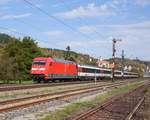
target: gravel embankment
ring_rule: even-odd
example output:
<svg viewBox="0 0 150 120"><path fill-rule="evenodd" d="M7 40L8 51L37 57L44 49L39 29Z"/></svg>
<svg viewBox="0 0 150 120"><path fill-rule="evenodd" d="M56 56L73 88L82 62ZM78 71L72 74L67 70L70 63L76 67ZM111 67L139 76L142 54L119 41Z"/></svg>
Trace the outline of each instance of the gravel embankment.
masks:
<svg viewBox="0 0 150 120"><path fill-rule="evenodd" d="M45 113L56 110L56 109L60 109L68 105L73 103L85 101L90 100L103 93L108 91L112 90L112 88L110 89L111 88L107 89L101 90L94 92L82 95L80 95L76 96L61 100L53 101L55 102L50 102L38 105L37 105L27 108L22 109L7 113L3 114L0 114L0 120L13 120L11 119L16 120L35 120L37 119L37 115L43 113L43 114L45 115L40 117L44 117L46 114L44 114L44 112ZM40 118L38 115L38 119Z"/></svg>
<svg viewBox="0 0 150 120"><path fill-rule="evenodd" d="M47 93L54 92L62 90L66 90L69 89L67 90L71 89L80 88L93 86L96 84L92 83L86 83L88 84L83 84L79 85L81 84L73 85L57 86L51 87L37 88L33 89L17 90L12 91L0 92L0 101L6 100L9 99L23 97L33 95L42 94ZM97 85L100 85L109 84L105 82L106 83L102 82L103 83L99 82L101 83L97 83Z"/></svg>

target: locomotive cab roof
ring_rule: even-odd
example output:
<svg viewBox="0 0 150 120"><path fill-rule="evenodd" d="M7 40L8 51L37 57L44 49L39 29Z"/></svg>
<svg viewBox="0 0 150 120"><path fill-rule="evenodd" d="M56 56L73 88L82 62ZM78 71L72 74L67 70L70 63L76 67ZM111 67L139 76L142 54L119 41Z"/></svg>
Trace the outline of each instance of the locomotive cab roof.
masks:
<svg viewBox="0 0 150 120"><path fill-rule="evenodd" d="M37 57L39 58L34 58L34 61L44 61L42 60L46 61L50 59L51 61L60 63L69 64L75 65L76 63L68 60L64 60L56 58L48 57Z"/></svg>

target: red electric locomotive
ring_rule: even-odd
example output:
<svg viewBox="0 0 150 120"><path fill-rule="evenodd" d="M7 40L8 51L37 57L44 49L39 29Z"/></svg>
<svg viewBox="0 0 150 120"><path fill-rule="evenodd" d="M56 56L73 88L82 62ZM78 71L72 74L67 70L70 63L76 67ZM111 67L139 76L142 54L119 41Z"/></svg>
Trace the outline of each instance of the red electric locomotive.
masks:
<svg viewBox="0 0 150 120"><path fill-rule="evenodd" d="M46 57L43 57L39 58L35 58L32 64L32 66L30 74L31 79L32 79L37 82L39 83L40 82L48 82L49 80L53 81L57 79L61 80L66 79L77 79L77 73L78 75L77 68L77 64L73 62L65 60L58 59L56 58Z"/></svg>
<svg viewBox="0 0 150 120"><path fill-rule="evenodd" d="M30 74L31 79L39 83L42 82L48 82L49 80L53 81L57 79L58 80L71 80L76 79L83 80L87 79L91 80L96 79L111 78L112 74L111 73L111 69L102 68L93 66L77 64L77 63L65 60L58 59L56 58L46 57L42 57L40 58L35 58L32 64L32 66ZM127 78L134 78L138 77L138 74L133 72L127 72L125 70L123 75L122 71L120 71L116 70L115 73L115 78L120 78L124 77Z"/></svg>

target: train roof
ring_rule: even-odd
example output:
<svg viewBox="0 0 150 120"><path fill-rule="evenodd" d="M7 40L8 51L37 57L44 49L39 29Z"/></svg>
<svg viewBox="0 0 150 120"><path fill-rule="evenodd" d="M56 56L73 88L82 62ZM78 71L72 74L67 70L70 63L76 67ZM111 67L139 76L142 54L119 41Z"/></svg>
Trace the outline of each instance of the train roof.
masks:
<svg viewBox="0 0 150 120"><path fill-rule="evenodd" d="M52 59L56 62L68 64L76 64L74 62L66 60L58 59L59 58L54 58Z"/></svg>
<svg viewBox="0 0 150 120"><path fill-rule="evenodd" d="M69 64L74 64L76 63L68 60L64 60L56 58L48 57L37 57L39 58L34 58L34 60L46 60L50 59L54 61L55 62Z"/></svg>
<svg viewBox="0 0 150 120"><path fill-rule="evenodd" d="M124 73L128 73L137 74L139 73L134 72L124 71Z"/></svg>
<svg viewBox="0 0 150 120"><path fill-rule="evenodd" d="M79 67L81 67L93 69L102 70L106 70L111 71L111 69L104 68L93 66L82 64L78 64Z"/></svg>

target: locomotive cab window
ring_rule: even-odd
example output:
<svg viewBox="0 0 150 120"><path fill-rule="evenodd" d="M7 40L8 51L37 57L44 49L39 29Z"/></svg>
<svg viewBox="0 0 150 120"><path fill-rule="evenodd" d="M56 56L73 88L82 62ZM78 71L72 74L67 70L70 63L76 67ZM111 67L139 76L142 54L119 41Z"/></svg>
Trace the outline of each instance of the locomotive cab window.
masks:
<svg viewBox="0 0 150 120"><path fill-rule="evenodd" d="M38 65L44 65L42 66L46 65L46 61L34 61L33 65L37 66Z"/></svg>

